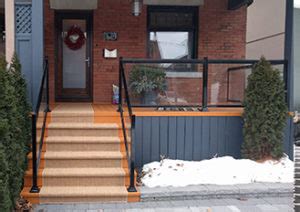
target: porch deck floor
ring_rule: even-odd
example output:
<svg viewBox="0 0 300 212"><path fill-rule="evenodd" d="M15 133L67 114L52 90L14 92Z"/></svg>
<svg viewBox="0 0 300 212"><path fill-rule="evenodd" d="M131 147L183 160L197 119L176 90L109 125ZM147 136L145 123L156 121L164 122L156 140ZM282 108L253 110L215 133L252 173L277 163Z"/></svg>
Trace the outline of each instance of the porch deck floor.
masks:
<svg viewBox="0 0 300 212"><path fill-rule="evenodd" d="M134 115L139 116L242 116L243 112L243 107L227 107L225 108L208 108L208 111L202 112L204 111L160 111L155 108L133 108ZM60 108L60 113L67 113L68 109L70 109L74 112L78 113L82 112L87 109L87 110L91 111L92 107L96 116L117 116L119 115L117 111L118 106L110 104L103 104L81 103L57 103L53 105L56 109ZM124 107L125 114L128 108Z"/></svg>

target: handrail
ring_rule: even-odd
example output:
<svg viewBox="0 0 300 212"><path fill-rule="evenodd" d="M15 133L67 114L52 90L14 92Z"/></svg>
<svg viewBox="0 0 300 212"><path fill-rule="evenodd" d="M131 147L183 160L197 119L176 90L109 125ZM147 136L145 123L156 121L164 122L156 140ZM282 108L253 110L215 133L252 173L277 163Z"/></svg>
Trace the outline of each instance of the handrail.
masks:
<svg viewBox="0 0 300 212"><path fill-rule="evenodd" d="M128 165L130 172L130 184L128 188L127 187L128 192L134 192L138 191L136 190L134 181L135 175L134 171L135 167L133 156L133 132L135 128L135 116L132 111L132 106L130 100L126 78L123 65L123 58L121 57L119 61L119 110L121 118L122 129L124 140ZM131 150L129 154L129 149L127 133L126 130L127 130L125 122L123 106L123 88L124 86L125 100L127 106L130 119L131 127L130 131L131 135Z"/></svg>
<svg viewBox="0 0 300 212"><path fill-rule="evenodd" d="M34 112L30 115L32 115L32 186L30 192L33 193L39 193L39 189L37 181L38 175L38 171L40 163L43 145L48 112L50 112L49 97L49 69L48 60L49 59L45 58L44 65L43 74L40 86L39 91L37 102ZM44 116L41 134L39 145L38 154L37 156L37 122L39 115L40 106L42 101L43 96L43 92L45 83L46 83L46 108L44 111Z"/></svg>

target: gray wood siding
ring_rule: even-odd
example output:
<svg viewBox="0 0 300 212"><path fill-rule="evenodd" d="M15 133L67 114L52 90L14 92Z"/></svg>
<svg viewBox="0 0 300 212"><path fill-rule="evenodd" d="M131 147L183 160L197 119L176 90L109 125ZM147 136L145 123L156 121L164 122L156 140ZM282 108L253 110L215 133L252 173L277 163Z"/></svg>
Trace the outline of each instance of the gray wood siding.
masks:
<svg viewBox="0 0 300 212"><path fill-rule="evenodd" d="M134 148L136 165L139 167L146 163L160 160L161 156L173 159L194 160L199 160L211 158L216 155L220 156L231 155L237 158L242 157L240 152L242 141L242 119L239 117L136 117L136 128L134 132Z"/></svg>
<svg viewBox="0 0 300 212"><path fill-rule="evenodd" d="M229 155L237 158L241 158L241 146L243 141L242 128L242 117L136 117L136 128L134 132L134 139L133 143L134 149L134 156L137 167L141 167L145 164L154 161L159 161L162 156L172 159L197 160L210 159L216 155L221 156ZM293 159L293 144L289 135L290 122L289 121L285 133L284 151Z"/></svg>
<svg viewBox="0 0 300 212"><path fill-rule="evenodd" d="M15 36L16 48L16 52L20 59L22 67L22 71L27 83L28 91L28 95L33 107L35 103L36 103L43 73L44 53L44 38L43 34L44 30L43 22L44 18L43 11L43 1L39 0L26 1L20 0L16 0L15 3L16 32Z"/></svg>

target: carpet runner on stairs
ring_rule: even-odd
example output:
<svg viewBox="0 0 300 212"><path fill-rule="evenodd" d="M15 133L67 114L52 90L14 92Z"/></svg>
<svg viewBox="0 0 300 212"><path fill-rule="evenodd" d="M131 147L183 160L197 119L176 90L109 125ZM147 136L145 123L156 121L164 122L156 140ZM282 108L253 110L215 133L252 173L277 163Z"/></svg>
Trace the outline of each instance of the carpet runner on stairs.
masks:
<svg viewBox="0 0 300 212"><path fill-rule="evenodd" d="M96 113L98 109L87 103L70 103L68 104L60 104L53 109L51 113L51 122L48 124L41 162L40 168L38 172L38 184L41 189L39 194L35 194L29 193L32 179L31 160L32 155L29 153L29 167L25 177L25 186L21 195L33 203L52 203L75 202L112 202L139 201L139 193L129 194L126 189L129 177L127 165L126 153L124 151L124 143L121 135L120 120L119 114L115 112L108 115L104 113Z"/></svg>

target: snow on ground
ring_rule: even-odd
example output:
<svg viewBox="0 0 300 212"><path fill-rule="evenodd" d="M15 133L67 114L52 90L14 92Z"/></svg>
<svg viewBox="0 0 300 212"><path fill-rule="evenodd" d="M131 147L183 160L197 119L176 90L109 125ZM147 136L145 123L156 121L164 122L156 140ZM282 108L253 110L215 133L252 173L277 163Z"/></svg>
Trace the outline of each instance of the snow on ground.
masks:
<svg viewBox="0 0 300 212"><path fill-rule="evenodd" d="M159 162L154 162L144 165L143 170L144 175L141 180L144 186L151 187L168 187L166 186L181 187L190 185L209 184L226 185L241 184L245 184L257 182L270 182L289 183L293 182L294 176L294 163L286 157L284 157L279 161L274 161L270 160L260 163L250 160L242 159L238 160L231 157L228 156L224 157L220 157L197 162L193 161L188 161L164 159Z"/></svg>

